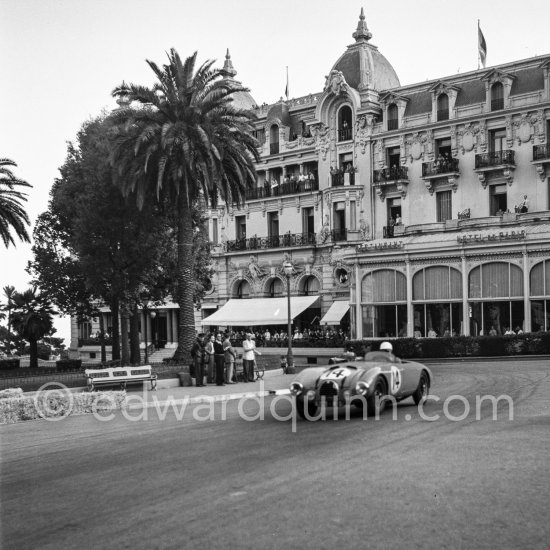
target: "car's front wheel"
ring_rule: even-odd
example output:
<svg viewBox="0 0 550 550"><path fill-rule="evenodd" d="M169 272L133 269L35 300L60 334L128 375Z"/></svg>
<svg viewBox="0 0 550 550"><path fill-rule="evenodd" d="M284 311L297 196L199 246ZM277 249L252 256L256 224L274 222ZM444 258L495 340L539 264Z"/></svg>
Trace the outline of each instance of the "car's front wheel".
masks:
<svg viewBox="0 0 550 550"><path fill-rule="evenodd" d="M312 401L305 399L296 399L296 404L298 413L301 418L311 421L317 420L319 419L317 415L320 408Z"/></svg>
<svg viewBox="0 0 550 550"><path fill-rule="evenodd" d="M423 400L428 397L429 393L429 379L427 374L423 371L420 376L419 384L413 395L413 399L415 404L417 405Z"/></svg>
<svg viewBox="0 0 550 550"><path fill-rule="evenodd" d="M373 392L371 396L367 398L367 415L377 417L384 411L386 404L385 395L386 397L386 386L383 379L379 378L378 379L375 384Z"/></svg>

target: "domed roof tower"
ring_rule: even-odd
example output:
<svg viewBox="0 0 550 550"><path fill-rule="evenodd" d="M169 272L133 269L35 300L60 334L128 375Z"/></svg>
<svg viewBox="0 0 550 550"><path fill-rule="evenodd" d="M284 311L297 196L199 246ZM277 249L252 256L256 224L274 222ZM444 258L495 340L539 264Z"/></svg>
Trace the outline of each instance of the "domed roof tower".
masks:
<svg viewBox="0 0 550 550"><path fill-rule="evenodd" d="M251 110L257 108L257 104L249 92L241 91L237 91L232 94L233 103L236 108L244 110ZM242 84L234 78L238 72L234 68L230 57L229 49L227 49L223 69L220 70L223 77L227 82L236 87L242 87Z"/></svg>
<svg viewBox="0 0 550 550"><path fill-rule="evenodd" d="M362 7L356 31L352 35L356 42L348 46L347 50L335 63L331 71L338 71L342 73L347 84L361 93L368 90L380 91L401 86L394 68L380 52L378 48L369 42L373 35L368 29Z"/></svg>

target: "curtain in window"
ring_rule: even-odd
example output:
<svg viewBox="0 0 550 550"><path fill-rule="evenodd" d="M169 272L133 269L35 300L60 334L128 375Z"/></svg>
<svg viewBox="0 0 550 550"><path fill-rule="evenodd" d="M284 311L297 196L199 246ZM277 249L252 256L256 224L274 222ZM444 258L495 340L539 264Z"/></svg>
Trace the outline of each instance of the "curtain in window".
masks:
<svg viewBox="0 0 550 550"><path fill-rule="evenodd" d="M426 268L416 274L413 279L413 300L439 300L462 299L462 283L461 274L459 271L448 266L436 266Z"/></svg>
<svg viewBox="0 0 550 550"><path fill-rule="evenodd" d="M406 301L406 279L403 274L394 270L379 270L364 276L361 287L362 292L360 300L364 303L383 303L401 301Z"/></svg>
<svg viewBox="0 0 550 550"><path fill-rule="evenodd" d="M523 297L523 273L519 267L506 262L492 262L473 269L470 274L469 283L469 298L498 298Z"/></svg>

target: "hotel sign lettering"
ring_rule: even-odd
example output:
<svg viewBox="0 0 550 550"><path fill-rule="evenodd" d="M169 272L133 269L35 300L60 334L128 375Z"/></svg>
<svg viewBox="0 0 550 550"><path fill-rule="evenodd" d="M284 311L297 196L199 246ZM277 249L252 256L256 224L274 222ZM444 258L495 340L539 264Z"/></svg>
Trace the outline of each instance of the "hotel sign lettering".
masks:
<svg viewBox="0 0 550 550"><path fill-rule="evenodd" d="M388 241L384 242L371 243L367 242L357 246L357 252L372 251L382 251L403 248L404 244L403 241Z"/></svg>
<svg viewBox="0 0 550 550"><path fill-rule="evenodd" d="M463 244L495 241L518 240L524 239L526 235L525 229L520 231L512 231L502 232L487 234L475 234L461 235L457 236L457 242Z"/></svg>

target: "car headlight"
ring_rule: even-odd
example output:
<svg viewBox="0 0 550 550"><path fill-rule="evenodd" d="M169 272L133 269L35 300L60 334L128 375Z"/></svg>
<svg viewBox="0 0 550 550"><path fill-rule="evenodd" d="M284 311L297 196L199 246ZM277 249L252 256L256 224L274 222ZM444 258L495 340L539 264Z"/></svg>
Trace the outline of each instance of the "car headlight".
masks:
<svg viewBox="0 0 550 550"><path fill-rule="evenodd" d="M290 393L295 396L299 396L303 393L304 389L303 385L299 382L292 382L290 386Z"/></svg>
<svg viewBox="0 0 550 550"><path fill-rule="evenodd" d="M359 381L356 385L355 389L357 393L357 394L364 395L368 392L369 386L368 382L363 381Z"/></svg>
<svg viewBox="0 0 550 550"><path fill-rule="evenodd" d="M307 400L311 401L315 400L316 394L314 390L309 390L306 395Z"/></svg>

